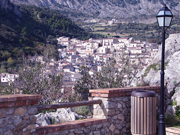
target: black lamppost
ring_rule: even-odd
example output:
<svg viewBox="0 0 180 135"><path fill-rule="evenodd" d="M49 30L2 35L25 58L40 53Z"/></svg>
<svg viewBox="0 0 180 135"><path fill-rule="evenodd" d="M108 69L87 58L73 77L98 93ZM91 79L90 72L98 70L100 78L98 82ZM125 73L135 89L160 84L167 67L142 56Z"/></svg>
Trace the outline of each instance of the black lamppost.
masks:
<svg viewBox="0 0 180 135"><path fill-rule="evenodd" d="M165 33L166 29L170 26L173 16L171 11L168 9L166 5L163 5L165 6L161 9L156 17L158 22L160 28L161 26L162 30L162 52L161 69L161 73L160 71L161 77L161 87L160 104L160 108L159 125L159 135L166 135L165 128L165 123L164 118L165 120L164 113L164 60L165 44Z"/></svg>

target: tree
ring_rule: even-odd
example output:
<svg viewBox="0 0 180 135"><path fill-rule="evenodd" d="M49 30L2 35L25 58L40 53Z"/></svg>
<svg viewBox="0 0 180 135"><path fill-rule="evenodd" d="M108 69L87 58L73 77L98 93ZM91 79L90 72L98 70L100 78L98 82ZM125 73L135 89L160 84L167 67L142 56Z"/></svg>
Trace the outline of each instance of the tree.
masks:
<svg viewBox="0 0 180 135"><path fill-rule="evenodd" d="M15 86L13 82L9 84L1 83L0 86L0 94L2 95L6 95L19 94L19 91L15 89Z"/></svg>
<svg viewBox="0 0 180 135"><path fill-rule="evenodd" d="M96 84L98 88L114 88L123 87L124 85L123 81L124 79L124 75L123 70L119 71L117 71L119 70L115 68L115 60L113 57L111 60L107 61L105 65L103 66L101 71L96 73L95 78L97 84Z"/></svg>
<svg viewBox="0 0 180 135"><path fill-rule="evenodd" d="M24 94L39 94L43 97L40 103L41 104L52 104L53 102L54 101L60 98L61 94L61 92L60 91L63 84L63 74L57 75L57 72L54 70L49 73L47 72L47 68L45 63L44 65L34 61L27 61L29 60L25 61L19 72L19 82L21 87Z"/></svg>
<svg viewBox="0 0 180 135"><path fill-rule="evenodd" d="M80 71L79 72L82 76L77 82L75 86L74 87L74 88L77 93L86 94L86 97L85 98L81 97L85 100L87 100L88 95L89 91L89 89L91 89L95 88L94 81L93 82L93 77L91 77L89 73L89 70L86 66L82 65L84 66L80 67Z"/></svg>
<svg viewBox="0 0 180 135"><path fill-rule="evenodd" d="M27 34L27 29L28 28L24 27L21 32L22 32L22 33L25 37Z"/></svg>
<svg viewBox="0 0 180 135"><path fill-rule="evenodd" d="M39 12L39 18L42 18L43 16L42 12Z"/></svg>
<svg viewBox="0 0 180 135"><path fill-rule="evenodd" d="M10 67L7 69L8 73L12 74L16 71L11 67Z"/></svg>
<svg viewBox="0 0 180 135"><path fill-rule="evenodd" d="M5 65L2 64L1 67L0 71L2 72L0 73L6 73L6 70Z"/></svg>
<svg viewBox="0 0 180 135"><path fill-rule="evenodd" d="M48 44L44 47L43 54L46 60L48 60L54 58L58 59L59 57L59 55L57 49L55 45Z"/></svg>
<svg viewBox="0 0 180 135"><path fill-rule="evenodd" d="M116 68L116 62L114 58L112 58L106 62L107 63L103 66L101 71L95 73L95 75L91 76L89 74L89 69L83 65L80 69L80 73L82 76L75 86L75 88L76 92L81 93L88 93L89 91L89 89L102 88L118 88L122 87L129 86L133 78L133 74L137 68L135 68L135 65L130 65L130 62L128 57L125 57L123 53L122 52L121 59L123 63L121 66L121 70L118 70L118 68Z"/></svg>
<svg viewBox="0 0 180 135"><path fill-rule="evenodd" d="M2 58L5 59L9 58L11 55L12 54L7 51L1 51Z"/></svg>
<svg viewBox="0 0 180 135"><path fill-rule="evenodd" d="M13 65L14 64L14 60L10 57L7 61L9 65Z"/></svg>

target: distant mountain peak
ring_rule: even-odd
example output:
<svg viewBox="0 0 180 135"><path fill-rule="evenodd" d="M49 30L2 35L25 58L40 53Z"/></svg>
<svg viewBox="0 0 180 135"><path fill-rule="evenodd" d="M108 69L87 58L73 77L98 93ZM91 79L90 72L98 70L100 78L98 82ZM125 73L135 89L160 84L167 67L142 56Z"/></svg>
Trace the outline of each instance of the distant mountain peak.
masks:
<svg viewBox="0 0 180 135"><path fill-rule="evenodd" d="M142 15L148 16L155 15L164 3L165 3L171 8L173 13L175 14L179 13L180 9L179 1L177 0L170 0L172 1L166 0L12 0L10 1L18 5L19 4L35 5L39 7L48 7L55 10L59 10L63 12L68 16L71 18L79 18L83 17L88 18L88 17L99 18L111 18L122 19L134 17L139 16L144 16Z"/></svg>

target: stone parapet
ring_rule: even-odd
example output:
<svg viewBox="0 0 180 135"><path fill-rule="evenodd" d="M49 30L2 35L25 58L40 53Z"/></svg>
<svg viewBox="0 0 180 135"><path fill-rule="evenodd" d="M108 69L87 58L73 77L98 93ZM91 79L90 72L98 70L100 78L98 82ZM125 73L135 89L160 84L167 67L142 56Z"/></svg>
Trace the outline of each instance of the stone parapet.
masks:
<svg viewBox="0 0 180 135"><path fill-rule="evenodd" d="M133 87L117 88L111 88L99 89L95 89L89 90L89 93L91 93L92 97L102 97L106 98L115 97L130 96L132 91L141 90L145 90L154 91L156 93L160 93L160 86L142 86L140 87Z"/></svg>
<svg viewBox="0 0 180 135"><path fill-rule="evenodd" d="M4 95L0 96L0 134L8 135L12 135L29 134L32 132L34 132L36 129L34 123L36 123L36 117L34 116L38 111L36 107L35 108L35 104L37 104L41 98L41 96L39 95L32 95L16 94L14 95Z"/></svg>
<svg viewBox="0 0 180 135"><path fill-rule="evenodd" d="M17 94L13 95L4 95L0 96L0 108L4 108L15 107L22 106L33 105L38 104L39 100L43 97L40 95L36 95L20 94Z"/></svg>
<svg viewBox="0 0 180 135"><path fill-rule="evenodd" d="M93 105L93 118L89 119L79 120L68 122L60 124L55 124L46 126L38 127L37 128L35 124L36 120L35 114L38 112L38 108L35 106L43 96L37 95L26 95L22 94L12 95L6 95L0 96L0 134L11 135L31 135L29 134L37 135L41 134L54 135L64 134L71 135L76 135L74 134L80 135L84 134L85 135L113 135L117 134L124 135L130 135L130 115L131 104L130 97L132 91L139 90L148 90L156 92L157 100L157 105L156 110L159 111L159 97L160 87L156 86L145 86L143 87L120 88L104 89L98 89L90 90L92 97L88 99L94 101L90 101L94 104ZM96 101L103 101L95 104Z"/></svg>
<svg viewBox="0 0 180 135"><path fill-rule="evenodd" d="M129 135L131 134L130 130L131 106L131 92L133 91L142 90L146 90L153 91L156 93L157 101L159 101L160 86L144 86L142 87L136 87L122 88L118 88L100 89L90 90L91 96L92 94L91 100L102 100L102 103L93 105L93 118L97 118L110 119L110 120L109 124L111 125L111 129L110 134L114 134ZM157 108L156 106L157 113L159 110L159 102L157 102Z"/></svg>
<svg viewBox="0 0 180 135"><path fill-rule="evenodd" d="M46 126L38 127L35 132L32 133L32 135L41 135L39 134L48 135L56 135L75 134L86 134L98 132L104 132L100 130L103 129L109 129L110 125L108 124L110 120L108 119L104 119L93 118L89 119L86 119L73 121L67 122L60 124L55 124ZM109 132L105 130L104 133L108 133Z"/></svg>

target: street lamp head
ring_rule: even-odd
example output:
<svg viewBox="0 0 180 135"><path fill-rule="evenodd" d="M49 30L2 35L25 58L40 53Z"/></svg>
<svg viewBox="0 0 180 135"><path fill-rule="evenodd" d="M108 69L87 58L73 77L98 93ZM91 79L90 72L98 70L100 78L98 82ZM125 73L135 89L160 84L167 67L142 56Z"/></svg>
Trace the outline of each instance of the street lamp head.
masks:
<svg viewBox="0 0 180 135"><path fill-rule="evenodd" d="M159 27L160 27L168 28L170 26L173 16L172 12L170 11L166 5L166 3L163 8L159 10L161 11L158 12L158 15L156 16L158 23Z"/></svg>

